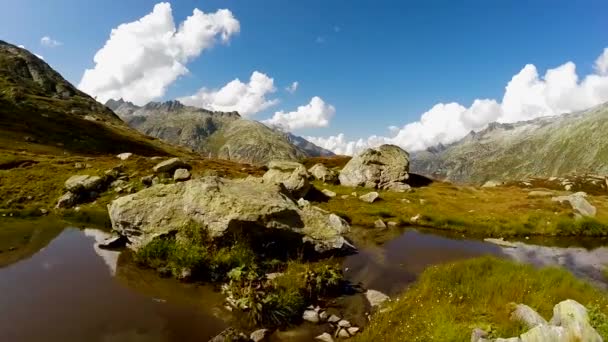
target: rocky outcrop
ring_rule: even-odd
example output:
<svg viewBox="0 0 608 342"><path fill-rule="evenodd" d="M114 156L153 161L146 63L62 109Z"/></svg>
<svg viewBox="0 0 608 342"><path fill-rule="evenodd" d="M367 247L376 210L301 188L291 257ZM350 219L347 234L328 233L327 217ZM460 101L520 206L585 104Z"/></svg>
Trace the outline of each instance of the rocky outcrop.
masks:
<svg viewBox="0 0 608 342"><path fill-rule="evenodd" d="M528 306L521 304L516 305L515 310L511 317L527 326L530 330L522 334L518 337L514 337L506 339L486 339L487 333L479 329L474 330L471 337L472 342L508 341L517 342L541 342L545 341L558 342L583 341L590 342L603 342L602 338L594 328L590 324L586 308L582 305L574 300L568 299L555 305L553 311L553 317L548 324L541 316Z"/></svg>
<svg viewBox="0 0 608 342"><path fill-rule="evenodd" d="M340 172L339 177L341 185L355 187L359 186L372 188L403 191L409 188L406 183L409 177L409 154L398 146L392 145L382 145L381 147L366 150L351 159Z"/></svg>
<svg viewBox="0 0 608 342"><path fill-rule="evenodd" d="M576 214L587 217L594 217L596 213L596 208L587 201L586 198L587 194L583 192L578 192L570 195L554 197L553 196L552 201L563 203L568 202Z"/></svg>
<svg viewBox="0 0 608 342"><path fill-rule="evenodd" d="M324 165L319 163L311 167L308 171L312 177L325 183L334 184L338 182L338 173L328 168Z"/></svg>
<svg viewBox="0 0 608 342"><path fill-rule="evenodd" d="M220 238L228 232L239 229L246 233L272 234L273 232L288 231L300 236L302 241L311 243L320 252L343 248L352 248L343 236L350 228L347 222L338 216L309 205L301 208L288 196L288 192L282 184L275 184L251 177L246 179L230 180L217 177L206 177L173 184L159 184L130 195L116 199L108 207L113 230L129 239L131 248L136 249L146 244L156 237L171 234L179 236L184 227L193 224L203 227L211 238Z"/></svg>
<svg viewBox="0 0 608 342"><path fill-rule="evenodd" d="M265 181L277 184L283 184L292 196L296 199L305 197L310 188L309 175L305 167L301 163L286 161L271 161L268 166L268 171L264 174L263 179Z"/></svg>

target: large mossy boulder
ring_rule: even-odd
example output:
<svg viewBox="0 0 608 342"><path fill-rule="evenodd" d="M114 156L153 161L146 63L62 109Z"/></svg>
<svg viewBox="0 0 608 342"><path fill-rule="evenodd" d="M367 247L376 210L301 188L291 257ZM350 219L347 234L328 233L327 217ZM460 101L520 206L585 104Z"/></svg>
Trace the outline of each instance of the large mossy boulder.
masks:
<svg viewBox="0 0 608 342"><path fill-rule="evenodd" d="M268 165L268 170L263 177L264 181L277 184L283 184L289 193L296 199L305 197L311 186L309 182L309 178L310 176L304 165L297 162L287 161L271 161Z"/></svg>
<svg viewBox="0 0 608 342"><path fill-rule="evenodd" d="M395 145L381 145L380 147L367 149L350 160L341 171L339 175L340 184L346 186L356 187L360 186L364 187L391 190L404 190L409 187L406 183L409 177L409 155L406 151Z"/></svg>
<svg viewBox="0 0 608 342"><path fill-rule="evenodd" d="M312 206L300 207L292 200L284 186L252 177L246 179L230 180L217 177L206 177L175 184L159 184L130 195L116 199L108 206L113 229L129 239L131 248L136 250L150 242L156 237L174 234L179 238L181 230L193 224L203 227L210 238L219 238L230 232L239 232L262 234L278 234L291 233L296 234L301 242L310 242L320 252L344 248L350 246L343 236L350 228L347 222L338 216Z"/></svg>

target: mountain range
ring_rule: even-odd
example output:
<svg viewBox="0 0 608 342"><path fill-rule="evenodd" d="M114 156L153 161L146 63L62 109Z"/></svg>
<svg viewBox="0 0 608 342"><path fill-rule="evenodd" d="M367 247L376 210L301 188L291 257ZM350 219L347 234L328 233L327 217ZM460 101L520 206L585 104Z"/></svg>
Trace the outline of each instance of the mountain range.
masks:
<svg viewBox="0 0 608 342"><path fill-rule="evenodd" d="M529 177L543 177L562 176L570 174L608 174L608 102L583 111L514 123L493 123L480 132L472 132L461 140L447 146L439 145L424 151L412 154L411 168L413 172L429 175L435 178L456 182L481 183L490 180L502 181L523 179Z"/></svg>
<svg viewBox="0 0 608 342"><path fill-rule="evenodd" d="M255 164L264 164L274 159L300 160L307 157L328 156L334 153L323 149L298 136L269 127L259 122L242 118L237 112L218 112L185 105L177 101L157 102L151 102L143 106L138 106L132 103L122 100L108 100L106 106L111 109L132 127L146 135L159 138L170 143L188 147L193 151L209 157Z"/></svg>

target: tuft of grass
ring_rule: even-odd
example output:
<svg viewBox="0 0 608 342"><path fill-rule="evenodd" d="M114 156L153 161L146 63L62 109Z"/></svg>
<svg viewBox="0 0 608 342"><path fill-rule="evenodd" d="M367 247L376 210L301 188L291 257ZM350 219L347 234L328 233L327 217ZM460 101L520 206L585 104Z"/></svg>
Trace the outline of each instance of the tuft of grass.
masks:
<svg viewBox="0 0 608 342"><path fill-rule="evenodd" d="M375 315L366 329L356 340L363 341L469 341L472 329L478 327L490 332L493 338L517 336L525 331L524 327L510 319L510 303L521 303L531 306L547 319L551 317L553 306L562 300L573 299L586 306L589 310L592 324L604 338L608 338L608 321L605 316L608 312L608 294L578 279L564 269L552 268L537 269L531 266L489 257L485 257L431 267L424 271L416 283L389 306L388 310Z"/></svg>

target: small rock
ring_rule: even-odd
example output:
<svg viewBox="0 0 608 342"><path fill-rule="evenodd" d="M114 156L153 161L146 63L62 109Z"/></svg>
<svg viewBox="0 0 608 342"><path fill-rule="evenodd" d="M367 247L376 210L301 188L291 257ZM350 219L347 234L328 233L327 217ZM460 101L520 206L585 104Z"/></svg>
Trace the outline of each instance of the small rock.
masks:
<svg viewBox="0 0 608 342"><path fill-rule="evenodd" d="M327 189L323 189L322 192L325 196L332 198L336 196L336 193L332 191Z"/></svg>
<svg viewBox="0 0 608 342"><path fill-rule="evenodd" d="M415 224L416 223L420 220L421 216L422 215L418 214L410 218L410 222Z"/></svg>
<svg viewBox="0 0 608 342"><path fill-rule="evenodd" d="M117 157L118 158L123 161L129 159L133 154L129 152L125 152L125 153L118 154Z"/></svg>
<svg viewBox="0 0 608 342"><path fill-rule="evenodd" d="M181 181L185 181L190 179L191 175L189 171L186 169L180 168L176 170L175 171L173 177L174 181L178 182Z"/></svg>
<svg viewBox="0 0 608 342"><path fill-rule="evenodd" d="M359 333L360 328L358 327L349 327L351 328L347 328L348 333L352 336L356 334L358 331Z"/></svg>
<svg viewBox="0 0 608 342"><path fill-rule="evenodd" d="M358 196L357 192L353 192L352 191L351 196L357 197Z"/></svg>
<svg viewBox="0 0 608 342"><path fill-rule="evenodd" d="M494 180L490 180L486 182L482 185L482 188L491 188L496 187L502 185L502 182L501 182Z"/></svg>
<svg viewBox="0 0 608 342"><path fill-rule="evenodd" d="M337 316L332 314L328 319L328 322L331 323L336 323L340 321L341 320L340 317Z"/></svg>
<svg viewBox="0 0 608 342"><path fill-rule="evenodd" d="M302 207L306 207L310 205L310 202L307 200L303 198L300 198L297 203L298 203L298 206Z"/></svg>
<svg viewBox="0 0 608 342"><path fill-rule="evenodd" d="M74 168L77 169L84 169L85 167L86 166L82 163L78 162L74 164Z"/></svg>
<svg viewBox="0 0 608 342"><path fill-rule="evenodd" d="M170 159L162 162L153 167L153 171L156 173L170 173L170 174L175 170L181 168L187 169L191 169L191 166L187 163L178 158L172 158Z"/></svg>
<svg viewBox="0 0 608 342"><path fill-rule="evenodd" d="M334 342L333 338L332 337L329 333L326 332L322 334L315 337L315 341L316 340L324 342Z"/></svg>
<svg viewBox="0 0 608 342"><path fill-rule="evenodd" d="M99 188L103 183L103 179L97 176L83 175L73 175L65 182L64 186L66 190L72 192L76 193L84 190L85 191L95 190Z"/></svg>
<svg viewBox="0 0 608 342"><path fill-rule="evenodd" d="M596 214L596 208L588 202L585 198L588 195L584 192L578 192L567 196L563 196L553 197L552 201L563 203L568 201L574 211L574 212L583 216L594 217Z"/></svg>
<svg viewBox="0 0 608 342"><path fill-rule="evenodd" d="M324 165L319 163L311 167L308 171L315 179L323 181L325 183L329 183L334 184L338 182L338 174L334 171L329 169Z"/></svg>
<svg viewBox="0 0 608 342"><path fill-rule="evenodd" d="M312 310L305 310L302 317L303 319L304 320L313 323L319 323L319 319L320 321L319 315L316 311Z"/></svg>
<svg viewBox="0 0 608 342"><path fill-rule="evenodd" d="M285 274L282 272L274 272L272 273L267 273L266 275L266 279L271 280L273 280Z"/></svg>
<svg viewBox="0 0 608 342"><path fill-rule="evenodd" d="M426 204L427 201L424 199L419 199L419 203L422 205Z"/></svg>
<svg viewBox="0 0 608 342"><path fill-rule="evenodd" d="M489 334L485 331L479 328L474 328L471 335L471 342L481 342L485 341L485 337L489 336L487 335Z"/></svg>
<svg viewBox="0 0 608 342"><path fill-rule="evenodd" d="M140 178L141 183L145 186L151 186L152 184L152 182L155 176L153 175L148 175Z"/></svg>
<svg viewBox="0 0 608 342"><path fill-rule="evenodd" d="M343 199L347 199L351 196L347 195L343 195L342 194L341 199L345 200Z"/></svg>
<svg viewBox="0 0 608 342"><path fill-rule="evenodd" d="M327 321L329 317L329 315L327 311L322 311L319 315L320 320L323 322Z"/></svg>
<svg viewBox="0 0 608 342"><path fill-rule="evenodd" d="M511 319L515 321L520 322L526 325L528 329L530 329L538 325L547 324L547 321L534 310L530 307L524 304L516 304L515 308L511 314Z"/></svg>
<svg viewBox="0 0 608 342"><path fill-rule="evenodd" d="M528 197L549 197L554 195L554 193L549 191L531 191L528 193Z"/></svg>
<svg viewBox="0 0 608 342"><path fill-rule="evenodd" d="M374 222L374 227L377 228L387 228L387 227L383 220L379 219Z"/></svg>
<svg viewBox="0 0 608 342"><path fill-rule="evenodd" d="M258 329L250 334L250 340L254 342L260 342L265 340L268 332L268 329Z"/></svg>
<svg viewBox="0 0 608 342"><path fill-rule="evenodd" d="M337 333L337 335L338 337L346 339L350 337L350 335L346 329L339 329Z"/></svg>
<svg viewBox="0 0 608 342"><path fill-rule="evenodd" d="M398 226L398 223L394 221L390 221L386 224L390 227L394 227Z"/></svg>
<svg viewBox="0 0 608 342"><path fill-rule="evenodd" d="M59 198L58 200L55 208L59 209L60 208L69 208L76 204L77 200L78 200L78 196L73 193L68 191Z"/></svg>
<svg viewBox="0 0 608 342"><path fill-rule="evenodd" d="M342 328L347 328L351 327L351 323L348 321L343 319L338 322L338 326Z"/></svg>
<svg viewBox="0 0 608 342"><path fill-rule="evenodd" d="M564 188L566 191L570 191L572 189L572 185L570 184L568 184L564 186Z"/></svg>
<svg viewBox="0 0 608 342"><path fill-rule="evenodd" d="M120 236L114 236L109 238L105 240L101 243L100 242L98 246L103 249L115 249L124 247L128 243L128 239L126 237L122 236L118 235Z"/></svg>
<svg viewBox="0 0 608 342"><path fill-rule="evenodd" d="M378 199L379 198L379 194L376 192L370 192L366 194L359 197L360 200L368 203L372 203Z"/></svg>
<svg viewBox="0 0 608 342"><path fill-rule="evenodd" d="M48 210L44 208L41 208L40 211L41 214L44 215L48 214Z"/></svg>
<svg viewBox="0 0 608 342"><path fill-rule="evenodd" d="M385 302L390 300L390 297L383 293L379 291L371 289L369 289L365 292L365 296L368 301L369 302L371 307L374 308L378 307L385 303Z"/></svg>

